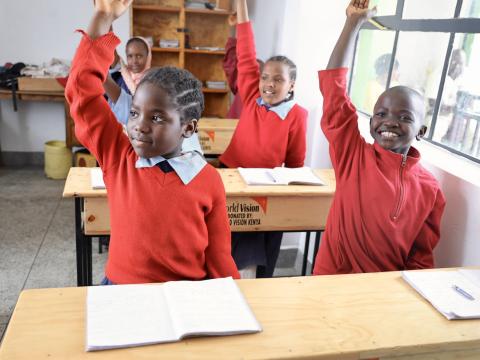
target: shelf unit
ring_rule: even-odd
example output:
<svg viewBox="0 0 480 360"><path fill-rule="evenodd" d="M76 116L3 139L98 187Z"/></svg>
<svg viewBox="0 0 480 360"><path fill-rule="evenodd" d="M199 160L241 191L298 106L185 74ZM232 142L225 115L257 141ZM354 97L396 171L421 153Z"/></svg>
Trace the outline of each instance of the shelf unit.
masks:
<svg viewBox="0 0 480 360"><path fill-rule="evenodd" d="M152 51L152 66L175 66L186 69L193 73L204 85L206 81L227 81L222 66L225 51L196 50L192 48L199 47L224 48L229 34L228 17L231 13L231 0L224 0L210 1L213 5L222 10L214 10L185 8L183 0L136 0L131 11L131 36L152 37L154 44ZM204 87L205 109L203 116L225 118L230 105L230 90L226 89L211 89ZM179 48L159 48L160 39L171 40L179 40Z"/></svg>

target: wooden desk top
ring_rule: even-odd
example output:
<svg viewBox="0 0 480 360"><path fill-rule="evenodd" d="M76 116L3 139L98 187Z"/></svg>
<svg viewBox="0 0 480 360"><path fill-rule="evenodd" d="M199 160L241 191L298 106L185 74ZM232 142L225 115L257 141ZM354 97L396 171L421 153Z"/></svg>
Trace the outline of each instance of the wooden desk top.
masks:
<svg viewBox="0 0 480 360"><path fill-rule="evenodd" d="M64 91L33 91L17 90L16 92L18 97L20 100L43 101L65 101ZM11 90L4 89L0 89L0 99L12 99L12 94Z"/></svg>
<svg viewBox="0 0 480 360"><path fill-rule="evenodd" d="M85 358L108 359L228 359L232 358L267 359L366 359L376 357L402 359L480 359L480 320L448 321L425 300L401 279L399 272L365 274L245 280L237 281L241 289L263 329L262 333L247 335L194 338L175 343L89 353L85 353L85 316L86 288L70 288L27 290L22 291L0 348L0 359L81 359Z"/></svg>
<svg viewBox="0 0 480 360"><path fill-rule="evenodd" d="M221 175L225 188L227 196L306 196L310 197L315 196L332 196L335 191L335 177L332 169L317 169L313 171L328 185L324 186L306 186L292 185L284 186L280 185L268 186L249 186L245 184L240 175L236 169L217 169ZM69 172L64 187L63 197L87 197L91 198L106 197L107 193L105 189L95 190L91 188L90 177L90 168L72 167Z"/></svg>
<svg viewBox="0 0 480 360"><path fill-rule="evenodd" d="M198 123L198 127L199 131L206 130L204 131L213 130L224 130L233 131L236 127L238 123L238 119L233 119L213 118L201 118L199 122Z"/></svg>

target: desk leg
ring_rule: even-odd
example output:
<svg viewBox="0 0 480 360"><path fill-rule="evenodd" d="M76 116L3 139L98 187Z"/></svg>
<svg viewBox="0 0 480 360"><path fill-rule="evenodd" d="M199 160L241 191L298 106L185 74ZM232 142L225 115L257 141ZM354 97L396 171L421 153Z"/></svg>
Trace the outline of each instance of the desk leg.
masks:
<svg viewBox="0 0 480 360"><path fill-rule="evenodd" d="M77 275L77 286L85 286L84 271L84 250L85 240L84 235L82 231L81 210L81 206L83 199L76 197L75 200L75 227L76 249Z"/></svg>
<svg viewBox="0 0 480 360"><path fill-rule="evenodd" d="M92 284L92 236L85 236L85 265L84 274L86 281L86 286L91 286Z"/></svg>
<svg viewBox="0 0 480 360"><path fill-rule="evenodd" d="M303 257L302 270L301 275L304 276L306 275L306 270L308 261L308 257L310 242L310 232L308 231L307 230L306 235L305 244Z"/></svg>
<svg viewBox="0 0 480 360"><path fill-rule="evenodd" d="M311 273L313 274L313 271L317 254L318 252L322 231L316 231L315 234L315 238L314 251L313 256Z"/></svg>

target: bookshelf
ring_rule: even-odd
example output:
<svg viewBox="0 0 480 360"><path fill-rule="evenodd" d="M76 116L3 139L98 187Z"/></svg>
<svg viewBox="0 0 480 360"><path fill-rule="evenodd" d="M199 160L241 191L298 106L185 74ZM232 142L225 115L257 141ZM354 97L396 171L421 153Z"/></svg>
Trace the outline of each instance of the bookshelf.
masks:
<svg viewBox="0 0 480 360"><path fill-rule="evenodd" d="M209 0L218 10L186 8L183 0L136 0L132 7L131 14L131 36L152 37L154 45L152 51L152 66L175 66L189 70L204 84L205 108L203 116L225 118L230 105L230 91L227 84L227 89L212 89L206 87L206 81L226 81L222 64L225 53L224 49L229 33L227 19L231 12L231 0ZM171 40L178 40L179 48L160 48L160 39Z"/></svg>

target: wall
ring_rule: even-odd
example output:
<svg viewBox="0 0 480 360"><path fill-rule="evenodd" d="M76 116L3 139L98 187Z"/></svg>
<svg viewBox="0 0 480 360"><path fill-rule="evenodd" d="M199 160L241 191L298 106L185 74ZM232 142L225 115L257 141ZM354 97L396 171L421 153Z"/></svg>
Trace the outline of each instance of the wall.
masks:
<svg viewBox="0 0 480 360"><path fill-rule="evenodd" d="M0 42L1 46L0 63L21 61L26 63L39 64L49 61L52 57L71 60L80 37L74 30L80 28L86 28L93 9L93 0L75 0L71 1L55 0L16 0L14 1L0 1ZM54 139L65 140L64 111L63 103L29 102L19 102L19 112L14 112L11 100L0 101L0 146L2 151L35 152L43 151L43 142ZM115 27L122 39L128 39L129 31L129 16L124 16ZM124 52L124 48L119 48L120 53Z"/></svg>

